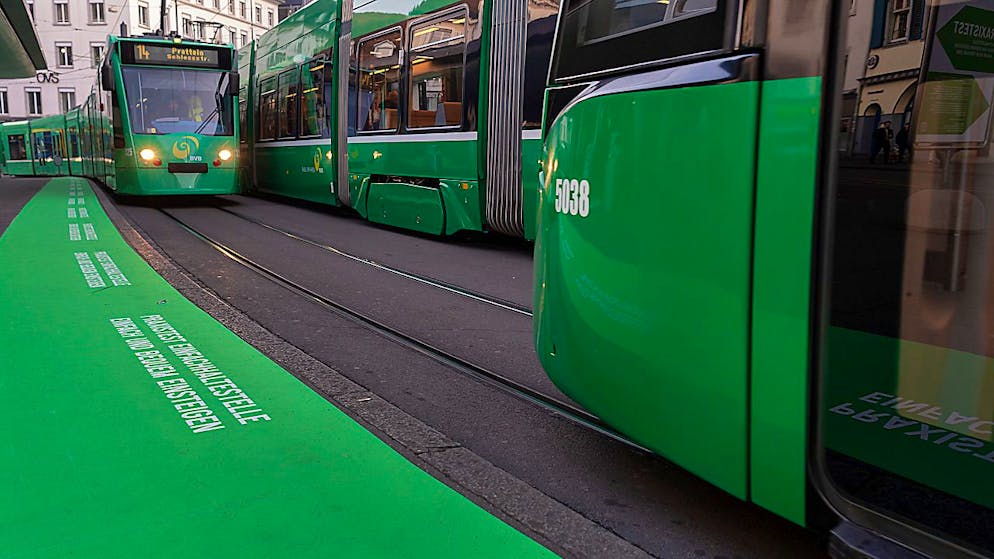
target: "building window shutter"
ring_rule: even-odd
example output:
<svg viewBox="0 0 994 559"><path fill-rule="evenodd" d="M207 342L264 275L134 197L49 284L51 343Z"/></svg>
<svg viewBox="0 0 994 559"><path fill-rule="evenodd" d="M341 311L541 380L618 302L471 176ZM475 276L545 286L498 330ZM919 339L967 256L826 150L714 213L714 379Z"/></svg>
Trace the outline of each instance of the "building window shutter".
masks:
<svg viewBox="0 0 994 559"><path fill-rule="evenodd" d="M888 15L887 11L889 0L875 0L873 19L873 25L870 46L870 48L878 48L882 46L884 41Z"/></svg>
<svg viewBox="0 0 994 559"><path fill-rule="evenodd" d="M921 39L923 32L923 27L925 19L924 15L925 5L925 0L913 0L910 25L910 31L909 40L916 40Z"/></svg>

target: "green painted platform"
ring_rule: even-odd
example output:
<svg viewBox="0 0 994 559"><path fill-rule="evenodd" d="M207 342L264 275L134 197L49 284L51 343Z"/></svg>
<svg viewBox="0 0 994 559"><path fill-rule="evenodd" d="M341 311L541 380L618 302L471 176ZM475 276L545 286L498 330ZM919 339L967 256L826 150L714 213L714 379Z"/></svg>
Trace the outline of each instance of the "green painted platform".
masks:
<svg viewBox="0 0 994 559"><path fill-rule="evenodd" d="M550 552L418 468L184 298L155 273L121 238L86 181L63 177L50 182L23 210L0 239L0 417L3 427L0 456L0 557L131 557L288 558L309 557L551 557Z"/></svg>

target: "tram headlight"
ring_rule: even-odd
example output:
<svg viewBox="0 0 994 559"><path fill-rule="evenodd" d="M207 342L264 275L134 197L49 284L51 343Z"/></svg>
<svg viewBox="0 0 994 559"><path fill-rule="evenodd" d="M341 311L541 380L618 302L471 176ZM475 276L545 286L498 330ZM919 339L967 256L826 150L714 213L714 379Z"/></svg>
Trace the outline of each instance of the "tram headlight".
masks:
<svg viewBox="0 0 994 559"><path fill-rule="evenodd" d="M151 162L155 158L156 154L153 150L148 148L143 148L145 149L140 150L139 155L141 159L147 162Z"/></svg>
<svg viewBox="0 0 994 559"><path fill-rule="evenodd" d="M221 149L218 153L218 158L222 161L228 161L232 156L233 155L231 151L227 149Z"/></svg>

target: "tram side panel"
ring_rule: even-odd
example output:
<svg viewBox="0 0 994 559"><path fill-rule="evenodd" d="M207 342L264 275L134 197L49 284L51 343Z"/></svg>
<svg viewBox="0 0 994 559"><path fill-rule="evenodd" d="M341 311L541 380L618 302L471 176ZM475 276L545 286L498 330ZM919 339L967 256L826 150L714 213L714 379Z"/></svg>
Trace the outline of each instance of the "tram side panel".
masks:
<svg viewBox="0 0 994 559"><path fill-rule="evenodd" d="M255 57L256 40L238 50L239 79L240 83L238 109L239 131L239 142L238 187L241 192L250 192L255 190L254 157L255 105L254 97L253 76Z"/></svg>
<svg viewBox="0 0 994 559"><path fill-rule="evenodd" d="M256 41L250 99L255 107L252 116L251 150L254 156L255 187L260 191L333 205L341 205L336 193L337 159L333 139L337 117L334 88L336 84L337 48L341 3L337 0L319 0L293 14Z"/></svg>
<svg viewBox="0 0 994 559"><path fill-rule="evenodd" d="M460 230L485 230L484 197L481 190L477 124L480 96L480 56L483 25L478 5L435 3L428 5L412 2L398 6L375 2L362 6L353 14L347 125L348 133L349 196L353 209L371 221L434 234L450 234Z"/></svg>
<svg viewBox="0 0 994 559"><path fill-rule="evenodd" d="M738 2L647 4L638 8L641 18L621 19L612 1L596 0L561 16L547 102L540 226L536 243L535 313L536 351L549 377L567 394L631 438L739 498L750 498L750 385L751 272L757 142L763 58L738 46ZM803 444L782 449L802 459L799 508L803 510ZM639 26L647 18L661 25Z"/></svg>
<svg viewBox="0 0 994 559"><path fill-rule="evenodd" d="M93 100L93 94L91 93L80 107L80 134L82 169L83 176L94 178L93 161L93 136L91 114L91 108Z"/></svg>
<svg viewBox="0 0 994 559"><path fill-rule="evenodd" d="M81 109L78 107L73 109L66 114L66 155L68 163L69 174L76 176L83 176L81 145L80 131L81 127L80 122L80 118Z"/></svg>

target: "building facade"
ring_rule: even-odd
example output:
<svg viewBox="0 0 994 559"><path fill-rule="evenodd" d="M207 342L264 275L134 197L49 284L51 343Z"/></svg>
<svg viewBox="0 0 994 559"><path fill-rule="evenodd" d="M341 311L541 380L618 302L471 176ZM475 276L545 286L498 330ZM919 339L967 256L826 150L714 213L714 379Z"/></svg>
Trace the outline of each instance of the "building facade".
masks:
<svg viewBox="0 0 994 559"><path fill-rule="evenodd" d="M279 19L281 20L298 11L304 6L308 4L311 0L284 0L279 9Z"/></svg>
<svg viewBox="0 0 994 559"><path fill-rule="evenodd" d="M95 80L97 66L103 55L108 35L140 35L157 31L160 27L162 5L159 0L25 0L48 64L48 70L31 78L16 80L0 80L0 121L18 120L64 112L85 100ZM279 0L166 0L166 28L188 38L241 47L276 25L279 20Z"/></svg>
<svg viewBox="0 0 994 559"><path fill-rule="evenodd" d="M840 150L855 155L864 155L870 153L872 132L883 122L891 122L893 130L897 130L911 119L923 56L928 26L925 0L851 0L848 26L850 38L867 37L868 41L849 41L843 80L843 99Z"/></svg>

